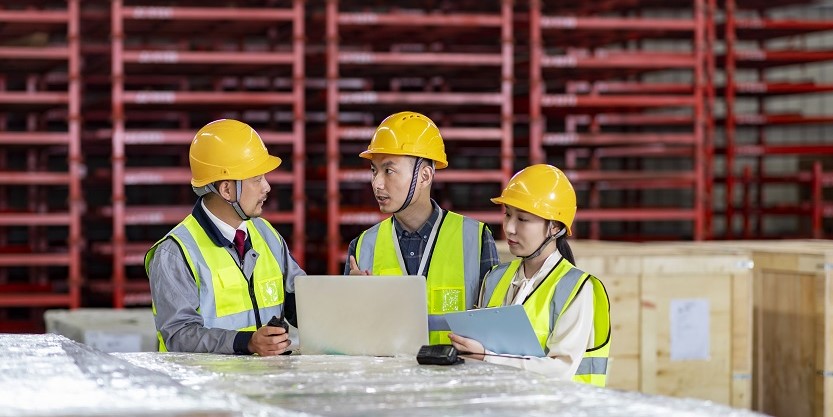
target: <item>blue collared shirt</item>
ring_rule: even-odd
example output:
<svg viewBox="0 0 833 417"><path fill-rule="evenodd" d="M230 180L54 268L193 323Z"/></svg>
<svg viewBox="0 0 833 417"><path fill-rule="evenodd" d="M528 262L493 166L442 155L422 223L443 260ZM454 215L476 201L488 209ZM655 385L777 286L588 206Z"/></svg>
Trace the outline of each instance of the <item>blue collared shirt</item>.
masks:
<svg viewBox="0 0 833 417"><path fill-rule="evenodd" d="M436 202L432 200L434 209L425 223L414 232L409 232L403 228L399 221L393 218L394 227L407 272L409 275L417 274L421 259L425 251L432 228L440 216L442 210ZM483 230L481 242L480 276L481 280L499 261L494 239L487 225ZM355 256L358 236L349 243L347 263L346 261L343 275L348 275L350 271L349 256ZM426 264L430 264L430 252Z"/></svg>

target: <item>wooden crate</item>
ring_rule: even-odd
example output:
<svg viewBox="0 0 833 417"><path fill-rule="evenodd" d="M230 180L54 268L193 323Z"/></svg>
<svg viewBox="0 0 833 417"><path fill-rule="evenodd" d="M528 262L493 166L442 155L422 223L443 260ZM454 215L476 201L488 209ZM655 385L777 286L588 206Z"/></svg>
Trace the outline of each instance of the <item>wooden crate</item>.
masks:
<svg viewBox="0 0 833 417"><path fill-rule="evenodd" d="M833 282L830 275L833 270L833 240L781 240L777 241L749 241L709 242L700 245L726 250L745 250L749 252L754 263L753 304L753 366L752 409L779 417L806 416L822 416L833 417L833 347L833 312Z"/></svg>
<svg viewBox="0 0 833 417"><path fill-rule="evenodd" d="M749 252L738 250L683 245L651 244L632 244L571 241L578 267L597 276L604 282L611 300L611 317L613 329L609 383L610 387L671 396L699 398L748 409L751 404L752 340L752 272ZM708 300L709 330L708 359L694 360L671 360L671 306L689 300Z"/></svg>
<svg viewBox="0 0 833 417"><path fill-rule="evenodd" d="M829 242L787 242L757 248L752 252L755 265L755 342L753 400L755 409L778 417L801 416L833 416L833 390L831 380L833 373L833 314L833 282L830 277L833 266L833 243Z"/></svg>

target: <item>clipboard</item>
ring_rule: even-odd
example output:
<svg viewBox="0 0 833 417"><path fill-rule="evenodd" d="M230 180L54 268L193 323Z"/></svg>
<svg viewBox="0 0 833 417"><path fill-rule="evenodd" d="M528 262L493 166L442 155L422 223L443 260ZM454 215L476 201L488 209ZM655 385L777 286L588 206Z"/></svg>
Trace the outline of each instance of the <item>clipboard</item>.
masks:
<svg viewBox="0 0 833 417"><path fill-rule="evenodd" d="M445 313L445 317L452 333L479 341L488 350L498 354L544 357L545 354L540 344L522 305L511 305L511 306L487 308L456 312Z"/></svg>

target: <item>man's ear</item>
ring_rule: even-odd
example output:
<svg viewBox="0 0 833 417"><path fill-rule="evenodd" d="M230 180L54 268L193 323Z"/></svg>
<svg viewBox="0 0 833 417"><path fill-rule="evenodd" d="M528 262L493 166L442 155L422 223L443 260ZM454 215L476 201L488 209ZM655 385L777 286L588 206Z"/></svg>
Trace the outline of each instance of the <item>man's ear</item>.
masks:
<svg viewBox="0 0 833 417"><path fill-rule="evenodd" d="M232 182L227 180L222 180L217 183L216 187L220 196L229 201L234 199L232 197L234 193L231 186Z"/></svg>
<svg viewBox="0 0 833 417"><path fill-rule="evenodd" d="M420 178L420 183L430 183L433 179L434 170L431 168L430 164L423 163L422 167L421 167L419 172Z"/></svg>

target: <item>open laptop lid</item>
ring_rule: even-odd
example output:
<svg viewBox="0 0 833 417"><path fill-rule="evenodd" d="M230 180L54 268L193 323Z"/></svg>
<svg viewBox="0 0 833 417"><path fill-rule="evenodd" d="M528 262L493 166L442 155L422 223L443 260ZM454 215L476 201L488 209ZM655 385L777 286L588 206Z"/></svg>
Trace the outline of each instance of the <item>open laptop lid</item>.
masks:
<svg viewBox="0 0 833 417"><path fill-rule="evenodd" d="M296 303L301 354L331 354L375 356L416 355L420 347L428 343L427 307L426 298L426 279L421 276L379 276L312 275L297 277L295 283Z"/></svg>

